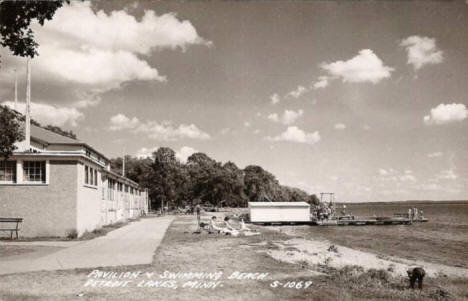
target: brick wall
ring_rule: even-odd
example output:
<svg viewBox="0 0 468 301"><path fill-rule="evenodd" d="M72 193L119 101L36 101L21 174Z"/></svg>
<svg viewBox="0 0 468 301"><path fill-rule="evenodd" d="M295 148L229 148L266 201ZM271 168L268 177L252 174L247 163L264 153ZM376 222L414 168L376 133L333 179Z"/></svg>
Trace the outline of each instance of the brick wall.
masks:
<svg viewBox="0 0 468 301"><path fill-rule="evenodd" d="M20 226L20 236L27 237L50 236L65 236L71 231L77 229L77 216L76 212L77 196L77 162L69 161L58 161L50 160L49 185L12 185L6 186L0 185L0 217L21 217L25 219ZM5 235L9 232L1 231L0 235Z"/></svg>

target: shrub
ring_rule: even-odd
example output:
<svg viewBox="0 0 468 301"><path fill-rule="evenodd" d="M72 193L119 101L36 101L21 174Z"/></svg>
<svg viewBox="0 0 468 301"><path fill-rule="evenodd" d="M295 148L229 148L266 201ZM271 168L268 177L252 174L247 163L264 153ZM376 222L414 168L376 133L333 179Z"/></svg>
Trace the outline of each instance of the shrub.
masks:
<svg viewBox="0 0 468 301"><path fill-rule="evenodd" d="M78 233L76 229L71 229L73 230L69 230L67 233L67 238L70 239L76 239L78 237Z"/></svg>

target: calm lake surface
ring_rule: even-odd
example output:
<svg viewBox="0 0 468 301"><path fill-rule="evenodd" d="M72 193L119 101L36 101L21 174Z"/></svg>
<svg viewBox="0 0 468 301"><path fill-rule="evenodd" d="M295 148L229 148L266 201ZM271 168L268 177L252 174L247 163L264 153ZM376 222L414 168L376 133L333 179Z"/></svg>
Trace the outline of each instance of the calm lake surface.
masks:
<svg viewBox="0 0 468 301"><path fill-rule="evenodd" d="M410 225L364 226L299 226L292 229L296 235L311 239L325 239L333 243L385 255L402 257L412 260L420 260L468 268L468 202L405 202L383 203L362 203L356 204L346 203L347 211L358 217L375 216L391 216L395 213L407 213L409 208L417 208L424 211L424 216L430 220L425 223L414 223Z"/></svg>

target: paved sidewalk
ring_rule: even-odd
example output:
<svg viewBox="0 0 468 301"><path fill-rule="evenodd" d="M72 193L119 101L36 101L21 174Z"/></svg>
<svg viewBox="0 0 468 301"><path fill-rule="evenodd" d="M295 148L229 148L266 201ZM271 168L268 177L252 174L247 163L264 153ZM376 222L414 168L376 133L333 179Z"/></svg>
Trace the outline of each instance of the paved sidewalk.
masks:
<svg viewBox="0 0 468 301"><path fill-rule="evenodd" d="M152 262L154 253L162 240L168 227L174 218L173 216L167 216L156 218L147 218L115 230L102 237L87 241L79 242L59 251L39 258L15 260L14 257L8 258L0 258L0 274L6 274L45 270L55 270L81 268L88 268L108 266L134 265L139 264L148 264Z"/></svg>

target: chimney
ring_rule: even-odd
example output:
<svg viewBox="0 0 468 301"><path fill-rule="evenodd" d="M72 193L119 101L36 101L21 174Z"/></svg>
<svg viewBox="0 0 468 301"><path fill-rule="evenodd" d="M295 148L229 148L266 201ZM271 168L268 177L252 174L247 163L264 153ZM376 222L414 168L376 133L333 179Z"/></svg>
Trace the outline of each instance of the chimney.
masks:
<svg viewBox="0 0 468 301"><path fill-rule="evenodd" d="M26 98L26 102L25 117L26 115L25 124L25 147L28 151L30 148L30 139L31 127L30 114L31 92L31 66L30 59L28 56L27 61L27 85Z"/></svg>

